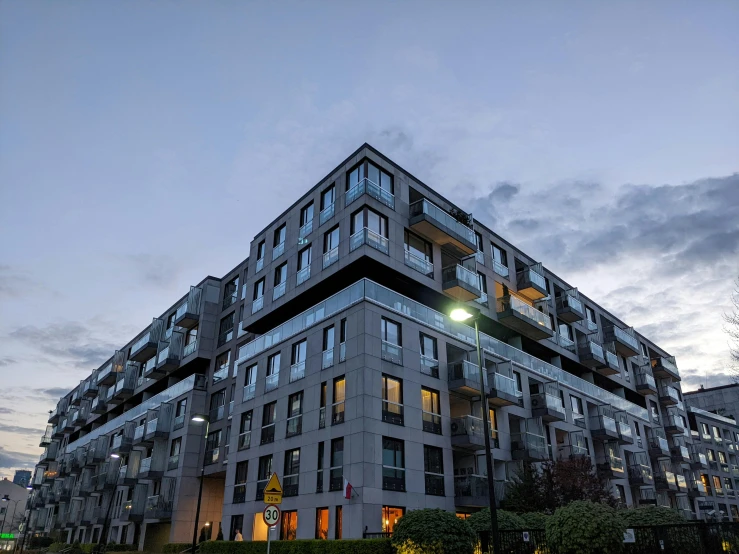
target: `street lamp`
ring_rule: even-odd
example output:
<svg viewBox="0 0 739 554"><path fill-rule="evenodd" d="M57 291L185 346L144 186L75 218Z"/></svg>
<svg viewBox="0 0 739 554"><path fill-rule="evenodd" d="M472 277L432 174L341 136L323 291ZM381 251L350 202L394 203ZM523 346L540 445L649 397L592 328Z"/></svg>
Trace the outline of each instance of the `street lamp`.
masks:
<svg viewBox="0 0 739 554"><path fill-rule="evenodd" d="M199 521L199 516L201 504L203 485L204 477L205 455L205 449L203 459L200 471L200 481L195 518L191 554L195 554L197 545L197 537ZM209 429L209 416L201 414L195 414L191 417L191 421L197 423L205 423L204 445L207 440Z"/></svg>
<svg viewBox="0 0 739 554"><path fill-rule="evenodd" d="M472 319L474 323L476 348L480 375L481 408L485 446L485 452L488 480L488 490L491 519L491 528L493 543L493 552L497 553L501 552L500 538L498 533L497 510L495 497L494 470L490 439L490 427L487 410L488 405L483 374L483 361L480 341L478 321L480 314L480 310L459 305L450 312L451 319L458 322L465 322Z"/></svg>
<svg viewBox="0 0 739 554"><path fill-rule="evenodd" d="M5 494L2 498L2 502L14 502L14 507L13 514L11 518L10 528L10 532L12 533L13 521L15 516L15 512L17 508L17 504L20 500L14 500L10 499L9 495ZM3 520L2 528L0 528L0 533L4 532L5 524L7 516L8 509L6 508Z"/></svg>

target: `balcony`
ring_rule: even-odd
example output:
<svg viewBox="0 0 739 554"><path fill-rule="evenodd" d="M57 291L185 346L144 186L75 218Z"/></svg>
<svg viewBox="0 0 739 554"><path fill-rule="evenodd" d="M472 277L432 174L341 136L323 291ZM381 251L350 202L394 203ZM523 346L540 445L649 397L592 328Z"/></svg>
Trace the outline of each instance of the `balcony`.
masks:
<svg viewBox="0 0 739 554"><path fill-rule="evenodd" d="M464 360L465 361L452 362L448 364L448 371L449 391L470 397L480 396L480 372L479 367L471 362Z"/></svg>
<svg viewBox="0 0 739 554"><path fill-rule="evenodd" d="M659 469L655 472L654 477L655 487L657 491L672 491L674 492L678 490L677 482L674 472Z"/></svg>
<svg viewBox="0 0 739 554"><path fill-rule="evenodd" d="M442 246L450 244L465 254L474 254L477 250L476 238L472 226L472 217L460 212L456 217L446 212L428 200L423 198L409 206L410 225L413 230L423 235Z"/></svg>
<svg viewBox="0 0 739 554"><path fill-rule="evenodd" d="M309 279L311 274L311 265L309 264L304 267L298 270L296 276L296 286L300 285Z"/></svg>
<svg viewBox="0 0 739 554"><path fill-rule="evenodd" d="M527 462L535 462L549 460L549 451L545 437L529 432L511 433L511 455L514 460L521 460Z"/></svg>
<svg viewBox="0 0 739 554"><path fill-rule="evenodd" d="M158 339L154 337L151 331L147 331L144 335L137 340L132 346L130 352L130 358L132 361L143 362L156 355L158 347Z"/></svg>
<svg viewBox="0 0 739 554"><path fill-rule="evenodd" d="M443 268L442 273L442 287L445 292L457 300L466 302L480 298L481 294L479 275L475 272L468 269L458 264Z"/></svg>
<svg viewBox="0 0 739 554"><path fill-rule="evenodd" d="M517 291L532 300L538 300L549 295L546 285L546 281L543 275L530 266L517 272Z"/></svg>
<svg viewBox="0 0 739 554"><path fill-rule="evenodd" d="M209 412L209 420L211 424L223 419L225 415L225 405L220 405L211 408Z"/></svg>
<svg viewBox="0 0 739 554"><path fill-rule="evenodd" d="M683 434L685 430L680 417L673 414L669 414L664 420L664 428L665 432L669 435Z"/></svg>
<svg viewBox="0 0 739 554"><path fill-rule="evenodd" d="M305 361L302 361L295 364L291 365L290 370L290 375L289 382L291 383L304 378L305 376Z"/></svg>
<svg viewBox="0 0 739 554"><path fill-rule="evenodd" d="M678 391L673 387L664 384L659 387L659 401L661 405L666 406L673 406L680 402Z"/></svg>
<svg viewBox="0 0 739 554"><path fill-rule="evenodd" d="M604 329L604 342L613 342L617 353L625 357L637 356L640 352L638 339L630 332L613 325Z"/></svg>
<svg viewBox="0 0 739 554"><path fill-rule="evenodd" d="M52 436L52 430L51 428L47 428L46 432L42 436L39 443L39 447L46 447L50 445L51 444Z"/></svg>
<svg viewBox="0 0 739 554"><path fill-rule="evenodd" d="M146 501L145 514L145 519L150 519L167 520L171 519L172 513L172 506L173 502L164 498L162 495L156 495L154 496L149 496Z"/></svg>
<svg viewBox="0 0 739 554"><path fill-rule="evenodd" d="M57 406L50 414L48 419L48 423L53 424L59 423L58 422L60 418L60 410Z"/></svg>
<svg viewBox="0 0 739 554"><path fill-rule="evenodd" d="M392 209L396 208L394 195L387 190L382 188L371 180L365 177L347 191L345 197L345 207L349 205L365 194L379 201Z"/></svg>
<svg viewBox="0 0 739 554"><path fill-rule="evenodd" d="M169 418L163 417L159 417L147 420L144 438L145 441L150 442L159 439L167 439L170 433L169 426Z"/></svg>
<svg viewBox="0 0 739 554"><path fill-rule="evenodd" d="M613 454L605 455L605 461L597 464L597 469L599 473L607 478L613 478L617 479L624 478L626 475L624 464L622 458Z"/></svg>
<svg viewBox="0 0 739 554"><path fill-rule="evenodd" d="M273 300L276 300L281 297L285 295L286 291L286 281L284 281L280 283L275 285L273 291Z"/></svg>
<svg viewBox="0 0 739 554"><path fill-rule="evenodd" d="M134 432L132 443L135 446L140 444L143 442L145 429L146 425L142 424L137 426Z"/></svg>
<svg viewBox="0 0 739 554"><path fill-rule="evenodd" d="M95 379L90 379L92 380L85 381L82 387L82 396L86 398L93 398L97 396L98 392L98 385Z"/></svg>
<svg viewBox="0 0 739 554"><path fill-rule="evenodd" d="M691 469L703 469L708 467L708 464L706 454L696 445L690 445L690 463ZM739 475L739 472L736 474Z"/></svg>
<svg viewBox="0 0 739 554"><path fill-rule="evenodd" d="M272 253L272 258L273 262L275 260L284 254L285 248L285 243L283 239L283 242L273 246Z"/></svg>
<svg viewBox="0 0 739 554"><path fill-rule="evenodd" d="M71 406L79 406L81 402L82 396L81 397L81 392L78 387L73 393L70 402Z"/></svg>
<svg viewBox="0 0 739 554"><path fill-rule="evenodd" d="M105 367L100 370L97 376L97 381L98 385L109 385L115 382L116 375L113 371L112 362L106 365Z"/></svg>
<svg viewBox="0 0 739 554"><path fill-rule="evenodd" d="M562 320L571 323L583 320L585 316L584 308L582 302L575 296L569 293L562 293L556 300L557 317Z"/></svg>
<svg viewBox="0 0 739 554"><path fill-rule="evenodd" d="M551 324L548 316L537 309L514 296L503 296L497 300L497 315L499 322L534 340L539 340L552 337L554 334L551 328Z"/></svg>
<svg viewBox="0 0 739 554"><path fill-rule="evenodd" d="M101 396L97 396L99 397L94 398L91 405L91 412L94 414L103 414L107 412L108 408L107 404L106 399Z"/></svg>
<svg viewBox="0 0 739 554"><path fill-rule="evenodd" d="M112 398L117 401L124 401L129 399L134 394L136 383L135 377L136 377L135 373L130 372L126 372L126 374L119 378L115 386L115 390Z"/></svg>
<svg viewBox="0 0 739 554"><path fill-rule="evenodd" d="M385 254L389 254L389 242L387 238L379 234L366 227L354 233L350 238L350 252L355 250L364 245L366 245Z"/></svg>
<svg viewBox="0 0 739 554"><path fill-rule="evenodd" d="M651 488L641 488L639 491L639 495L638 499L639 505L657 505L657 497L655 489Z"/></svg>
<svg viewBox="0 0 739 554"><path fill-rule="evenodd" d="M605 354L602 346L594 341L587 339L578 343L578 353L581 363L586 366L595 369L600 368L604 368L607 366L605 358Z"/></svg>
<svg viewBox="0 0 739 554"><path fill-rule="evenodd" d="M279 384L279 372L266 376L265 381L265 393L277 389Z"/></svg>
<svg viewBox="0 0 739 554"><path fill-rule="evenodd" d="M322 263L322 268L325 269L338 261L339 255L338 246L328 251L323 254Z"/></svg>
<svg viewBox="0 0 739 554"><path fill-rule="evenodd" d="M403 366L403 350L401 346L382 340L381 343L381 356L383 360L399 365Z"/></svg>
<svg viewBox="0 0 739 554"><path fill-rule="evenodd" d="M558 448L557 455L558 460L569 460L577 458L582 457L588 456L587 448L583 445L579 444L571 444L567 445L564 445Z"/></svg>
<svg viewBox="0 0 739 554"><path fill-rule="evenodd" d="M688 496L692 498L701 497L707 496L707 494L705 486L701 480L693 478L690 481L688 485Z"/></svg>
<svg viewBox="0 0 739 554"><path fill-rule="evenodd" d="M618 440L620 437L616 420L606 415L598 415L590 418L590 429L592 437L595 440L607 441L612 440Z"/></svg>
<svg viewBox="0 0 739 554"><path fill-rule="evenodd" d="M332 203L327 205L319 214L319 227L325 223L331 219L334 215L335 211L335 205L332 201Z"/></svg>
<svg viewBox="0 0 739 554"><path fill-rule="evenodd" d="M626 421L617 420L617 426L619 433L619 443L624 444L633 444L634 440L632 428L630 424Z"/></svg>
<svg viewBox="0 0 739 554"><path fill-rule="evenodd" d="M156 368L158 372L168 373L176 369L180 366L182 355L182 349L183 337L181 333L174 333L168 345L159 352L156 362Z"/></svg>
<svg viewBox="0 0 739 554"><path fill-rule="evenodd" d="M573 353L577 352L576 351L576 345L574 341L565 336L561 334L557 334L557 342L560 347Z"/></svg>
<svg viewBox="0 0 739 554"><path fill-rule="evenodd" d="M645 369L642 369L636 372L636 391L645 396L651 395L657 393L657 386L654 378L649 371Z"/></svg>
<svg viewBox="0 0 739 554"><path fill-rule="evenodd" d="M648 465L636 463L629 466L628 471L628 477L630 485L635 486L654 485L654 480L651 467Z"/></svg>
<svg viewBox="0 0 739 554"><path fill-rule="evenodd" d="M111 447L111 454L122 454L130 452L132 447L132 436L128 437L120 434L114 437Z"/></svg>
<svg viewBox="0 0 739 554"><path fill-rule="evenodd" d="M482 508L489 506L489 499L488 480L486 476L472 474L456 475L457 469L455 468L454 484L455 500L455 506L476 507Z"/></svg>
<svg viewBox="0 0 739 554"><path fill-rule="evenodd" d="M606 348L603 349L605 356L606 366L598 369L598 373L605 376L617 374L620 374L621 370L618 358L616 354Z"/></svg>
<svg viewBox="0 0 739 554"><path fill-rule="evenodd" d="M164 470L161 463L152 463L152 457L151 456L141 460L138 477L141 480L152 480L159 479L163 476Z"/></svg>
<svg viewBox="0 0 739 554"><path fill-rule="evenodd" d="M675 476L678 490L678 492L684 492L682 493L688 492L688 487L687 482L685 476L679 473L678 472Z"/></svg>
<svg viewBox="0 0 739 554"><path fill-rule="evenodd" d="M424 374L435 378L439 378L439 363L436 359L429 357L421 355L420 358L420 372Z"/></svg>
<svg viewBox="0 0 739 554"><path fill-rule="evenodd" d="M488 400L492 405L499 406L522 405L523 396L521 391L517 390L517 385L515 379L496 372L491 372L487 375L492 378L492 386L488 392Z"/></svg>
<svg viewBox="0 0 739 554"><path fill-rule="evenodd" d="M434 268L432 263L426 259L416 255L408 250L404 250L404 257L405 265L418 272L429 277L433 278Z"/></svg>
<svg viewBox="0 0 739 554"><path fill-rule="evenodd" d="M658 378L671 379L678 381L680 380L678 369L673 358L660 357L651 360L653 375Z"/></svg>
<svg viewBox="0 0 739 554"><path fill-rule="evenodd" d="M531 395L531 408L533 417L541 417L543 421L551 422L554 421L564 421L566 417L566 412L561 397L546 393L540 393Z"/></svg>
<svg viewBox="0 0 739 554"><path fill-rule="evenodd" d="M479 418L469 415L457 418L452 418L451 423L451 438L452 446L473 451L484 449L485 440L483 430L483 421Z"/></svg>

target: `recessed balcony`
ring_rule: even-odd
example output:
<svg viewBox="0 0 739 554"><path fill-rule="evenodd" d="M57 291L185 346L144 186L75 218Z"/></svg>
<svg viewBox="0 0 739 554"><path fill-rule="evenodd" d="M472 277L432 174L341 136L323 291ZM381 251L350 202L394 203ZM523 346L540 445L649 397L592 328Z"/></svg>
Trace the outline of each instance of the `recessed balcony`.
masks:
<svg viewBox="0 0 739 554"><path fill-rule="evenodd" d="M583 320L585 316L583 304L578 297L568 293L562 293L556 300L557 317L562 320L571 323Z"/></svg>
<svg viewBox="0 0 739 554"><path fill-rule="evenodd" d="M674 358L661 357L651 360L653 375L658 378L671 379L678 381L680 380L679 373Z"/></svg>
<svg viewBox="0 0 739 554"><path fill-rule="evenodd" d="M446 212L428 200L423 199L409 205L410 227L415 231L425 236L440 245L452 245L465 254L474 254L477 250L476 238L472 227L472 218L467 214L460 213L456 217ZM459 221L464 218L465 222Z"/></svg>
<svg viewBox="0 0 739 554"><path fill-rule="evenodd" d="M488 401L493 405L498 406L521 405L523 396L522 392L517 389L517 385L516 380L500 373L491 372L487 375L492 376L492 385L488 393Z"/></svg>
<svg viewBox="0 0 739 554"><path fill-rule="evenodd" d="M592 437L595 440L607 441L612 440L618 440L620 437L616 420L609 416L601 414L590 418L590 429Z"/></svg>
<svg viewBox="0 0 739 554"><path fill-rule="evenodd" d="M145 509L145 519L167 520L171 520L172 514L172 508L173 504L172 500L165 499L163 495L156 495L147 497Z"/></svg>
<svg viewBox="0 0 739 554"><path fill-rule="evenodd" d="M656 492L654 488L640 488L639 491L638 501L639 505L657 505L657 499Z"/></svg>
<svg viewBox="0 0 739 554"><path fill-rule="evenodd" d="M578 353L581 363L586 366L594 369L601 368L605 368L607 365L603 348L600 344L588 339L578 342Z"/></svg>
<svg viewBox="0 0 739 554"><path fill-rule="evenodd" d="M487 477L483 475L467 474L461 474L457 475L457 469L455 468L454 484L455 500L455 505L462 507L472 507L481 508L489 506L489 493ZM502 490L499 498L498 483L495 483L496 487L496 497L498 500L502 499ZM503 483L500 483L502 489Z"/></svg>
<svg viewBox="0 0 739 554"><path fill-rule="evenodd" d="M617 353L625 357L636 356L639 352L639 343L637 338L630 332L613 325L604 329L604 342L613 342Z"/></svg>
<svg viewBox="0 0 739 554"><path fill-rule="evenodd" d="M514 460L520 460L528 462L534 462L543 461L549 459L549 451L545 437L529 432L511 433L511 455Z"/></svg>
<svg viewBox="0 0 739 554"><path fill-rule="evenodd" d="M481 297L482 292L480 286L479 275L459 264L443 268L442 273L442 287L443 291L459 301L470 301Z"/></svg>
<svg viewBox="0 0 739 554"><path fill-rule="evenodd" d="M465 360L461 361L448 363L448 385L449 391L469 397L480 396L480 373L479 366L468 361Z"/></svg>
<svg viewBox="0 0 739 554"><path fill-rule="evenodd" d="M451 423L451 438L452 446L473 451L484 449L485 442L482 419L469 415L457 418L452 418Z"/></svg>
<svg viewBox="0 0 739 554"><path fill-rule="evenodd" d="M366 245L385 254L389 254L389 242L387 238L366 227L354 233L350 238L350 252L355 250L364 245Z"/></svg>
<svg viewBox="0 0 739 554"><path fill-rule="evenodd" d="M429 277L433 278L434 270L433 264L425 258L419 256L408 250L404 250L404 257L405 265L418 272Z"/></svg>
<svg viewBox="0 0 739 554"><path fill-rule="evenodd" d="M504 325L526 336L535 340L539 340L552 337L554 334L551 328L551 324L548 316L537 309L514 296L503 296L497 300L497 313L498 321Z"/></svg>
<svg viewBox="0 0 739 554"><path fill-rule="evenodd" d="M161 478L164 472L163 459L158 459L154 460L152 456L150 456L141 460L138 477L139 479L152 480Z"/></svg>
<svg viewBox="0 0 739 554"><path fill-rule="evenodd" d="M688 496L691 498L705 497L707 494L706 487L700 479L692 478L688 484Z"/></svg>
<svg viewBox="0 0 739 554"><path fill-rule="evenodd" d="M708 467L708 464L706 455L698 445L693 444L689 446L690 454L690 463L691 469L703 469ZM739 472L737 472L736 476L739 476Z"/></svg>
<svg viewBox="0 0 739 554"><path fill-rule="evenodd" d="M551 422L554 421L564 421L566 418L566 412L561 398L552 394L547 393L531 394L531 409L533 417L541 417L543 421Z"/></svg>
<svg viewBox="0 0 739 554"><path fill-rule="evenodd" d="M545 277L531 267L528 267L517 272L516 278L517 286L517 291L521 294L532 300L538 300L549 295L546 285Z"/></svg>
<svg viewBox="0 0 739 554"><path fill-rule="evenodd" d="M345 199L345 207L349 205L365 194L377 200L392 209L395 209L395 196L388 190L383 188L368 178L364 178L354 185L346 192Z"/></svg>

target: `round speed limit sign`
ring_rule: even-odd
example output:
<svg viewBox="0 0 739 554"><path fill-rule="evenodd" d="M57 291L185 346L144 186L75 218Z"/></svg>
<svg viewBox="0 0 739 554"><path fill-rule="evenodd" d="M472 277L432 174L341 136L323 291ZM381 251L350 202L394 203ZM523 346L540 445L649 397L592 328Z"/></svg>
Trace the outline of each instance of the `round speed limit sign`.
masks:
<svg viewBox="0 0 739 554"><path fill-rule="evenodd" d="M272 527L276 526L279 521L281 513L279 508L275 505L267 505L263 512L263 519L266 525Z"/></svg>

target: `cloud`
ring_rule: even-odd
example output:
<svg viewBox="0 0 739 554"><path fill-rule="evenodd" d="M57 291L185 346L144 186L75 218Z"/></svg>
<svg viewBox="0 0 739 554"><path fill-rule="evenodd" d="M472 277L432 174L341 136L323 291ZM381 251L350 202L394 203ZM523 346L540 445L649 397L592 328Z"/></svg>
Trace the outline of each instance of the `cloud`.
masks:
<svg viewBox="0 0 739 554"><path fill-rule="evenodd" d="M508 202L520 191L520 185L505 182L497 185L493 189L489 198L494 201L504 202Z"/></svg>
<svg viewBox="0 0 739 554"><path fill-rule="evenodd" d="M40 389L36 389L41 393L51 398L56 399L60 398L60 397L65 395L71 390L71 386L70 388L54 387L56 388Z"/></svg>
<svg viewBox="0 0 739 554"><path fill-rule="evenodd" d="M37 293L45 288L42 284L29 276L22 270L4 264L0 266L0 298L18 298L32 294Z"/></svg>
<svg viewBox="0 0 739 554"><path fill-rule="evenodd" d="M115 344L94 336L93 326L87 326L79 322L64 322L62 323L54 323L41 327L30 325L20 327L8 334L12 338L27 343L41 352L46 356L57 357L77 368L89 369L97 366L107 359L116 348Z"/></svg>
<svg viewBox="0 0 739 554"><path fill-rule="evenodd" d="M138 278L146 285L158 288L169 288L177 282L178 276L182 268L182 264L175 258L170 255L141 253L142 254L131 254L124 257L126 261L126 266L133 270Z"/></svg>
<svg viewBox="0 0 739 554"><path fill-rule="evenodd" d="M24 435L39 436L43 435L45 429L38 429L26 427L5 423L0 422L0 432L12 433Z"/></svg>
<svg viewBox="0 0 739 554"><path fill-rule="evenodd" d="M0 358L0 367L5 367L16 363L16 359L9 357L2 357L4 358Z"/></svg>
<svg viewBox="0 0 739 554"><path fill-rule="evenodd" d="M38 455L6 450L4 447L0 446L0 468L34 467L33 466L38 459Z"/></svg>
<svg viewBox="0 0 739 554"><path fill-rule="evenodd" d="M15 413L15 411L9 408L4 407L0 407L0 414L7 415Z"/></svg>

